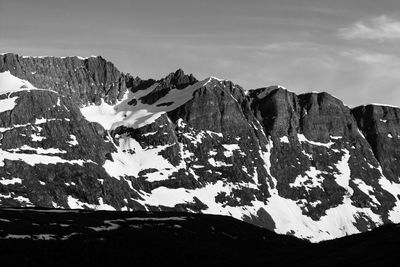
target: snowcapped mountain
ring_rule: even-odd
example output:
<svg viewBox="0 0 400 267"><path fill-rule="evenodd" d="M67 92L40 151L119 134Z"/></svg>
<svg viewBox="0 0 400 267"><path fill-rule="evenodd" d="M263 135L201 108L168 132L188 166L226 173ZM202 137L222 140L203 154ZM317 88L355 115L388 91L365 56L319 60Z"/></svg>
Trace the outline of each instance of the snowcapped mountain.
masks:
<svg viewBox="0 0 400 267"><path fill-rule="evenodd" d="M370 105L350 109L338 99L326 93L312 93L297 95L279 86L275 86L246 91L232 82L211 77L200 81L179 70L159 80L145 80L122 73L111 63L100 57L81 58L23 57L13 54L3 54L0 58L0 206L29 206L117 210L180 211L228 215L285 234L289 234L315 241L330 239L365 231L386 223L400 222L400 108Z"/></svg>

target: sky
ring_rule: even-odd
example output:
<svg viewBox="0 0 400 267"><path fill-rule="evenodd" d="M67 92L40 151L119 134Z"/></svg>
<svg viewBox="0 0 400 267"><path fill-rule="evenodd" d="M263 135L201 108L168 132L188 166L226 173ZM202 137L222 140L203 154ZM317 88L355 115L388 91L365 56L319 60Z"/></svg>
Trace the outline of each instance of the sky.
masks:
<svg viewBox="0 0 400 267"><path fill-rule="evenodd" d="M263 87L277 84L297 93L313 91L326 91L341 99L346 105L353 106L371 103L383 103L400 106L400 0L392 0L205 0L150 0L140 1L116 0L0 0L0 53L8 52L36 56L63 56L76 55L81 56L100 55L114 63L120 71L141 77L159 79L180 68L200 79L212 76L231 80L247 89Z"/></svg>

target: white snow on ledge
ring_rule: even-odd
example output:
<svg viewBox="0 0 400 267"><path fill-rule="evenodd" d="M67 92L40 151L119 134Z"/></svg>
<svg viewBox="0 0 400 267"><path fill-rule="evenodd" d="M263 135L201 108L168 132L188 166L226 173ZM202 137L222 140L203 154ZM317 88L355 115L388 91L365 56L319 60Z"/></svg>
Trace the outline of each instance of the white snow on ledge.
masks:
<svg viewBox="0 0 400 267"><path fill-rule="evenodd" d="M71 209L88 209L86 208L97 210L108 210L115 211L115 208L110 205L104 203L103 199L100 196L98 199L99 204L90 204L83 202L78 199L71 196L68 196L68 201L67 199L68 205Z"/></svg>
<svg viewBox="0 0 400 267"><path fill-rule="evenodd" d="M0 179L0 184L4 185L8 185L21 184L22 182L23 181L19 178L15 178L7 179L2 178L4 179Z"/></svg>
<svg viewBox="0 0 400 267"><path fill-rule="evenodd" d="M306 142L312 145L319 146L323 146L329 148L333 145L335 144L335 143L331 141L327 143L324 143L312 141L307 139L304 135L305 134L298 134L298 139L300 143Z"/></svg>
<svg viewBox="0 0 400 267"><path fill-rule="evenodd" d="M34 166L38 164L53 164L62 163L67 164L84 166L84 164L88 163L97 164L90 160L84 160L80 159L74 160L67 160L60 157L46 154L31 154L19 153L11 152L0 149L0 167L4 166L4 159L15 161L22 161L29 165ZM43 152L48 152L47 150Z"/></svg>
<svg viewBox="0 0 400 267"><path fill-rule="evenodd" d="M52 148L44 149L40 147L34 148L27 145L23 145L22 147L14 149L9 149L6 151L13 152L18 152L20 153L26 151L33 151L37 153L35 154L66 154L67 152L68 151L57 149L59 148Z"/></svg>

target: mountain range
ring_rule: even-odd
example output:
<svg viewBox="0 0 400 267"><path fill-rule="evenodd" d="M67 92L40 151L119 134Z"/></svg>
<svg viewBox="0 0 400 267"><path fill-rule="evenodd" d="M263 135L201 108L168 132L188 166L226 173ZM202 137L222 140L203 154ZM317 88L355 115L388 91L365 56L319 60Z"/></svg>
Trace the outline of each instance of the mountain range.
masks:
<svg viewBox="0 0 400 267"><path fill-rule="evenodd" d="M264 228L316 242L367 231L384 224L400 223L400 107L372 104L351 108L335 97L327 93L296 94L280 86L272 86L247 90L231 81L211 77L200 80L180 69L159 80L141 78L120 72L112 63L101 57L28 57L9 53L0 55L0 207L40 207L70 209L183 212L227 215Z"/></svg>

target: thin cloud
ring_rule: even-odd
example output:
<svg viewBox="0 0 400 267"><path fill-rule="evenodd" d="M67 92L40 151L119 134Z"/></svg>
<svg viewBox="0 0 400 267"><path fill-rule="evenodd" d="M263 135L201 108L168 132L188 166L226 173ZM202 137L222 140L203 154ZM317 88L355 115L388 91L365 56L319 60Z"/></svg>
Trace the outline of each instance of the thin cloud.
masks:
<svg viewBox="0 0 400 267"><path fill-rule="evenodd" d="M363 50L357 49L354 49L350 50L342 51L338 54L344 57L349 58L362 63L373 64L397 65L400 65L400 60L398 56L391 54L379 53Z"/></svg>
<svg viewBox="0 0 400 267"><path fill-rule="evenodd" d="M382 41L387 40L400 39L400 21L384 15L375 17L366 21L359 21L355 23L349 27L343 28L339 30L339 35L341 38L349 40L354 39L362 39L377 40Z"/></svg>

